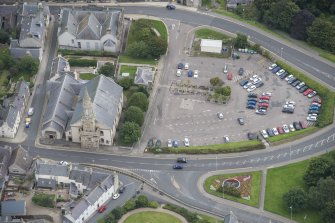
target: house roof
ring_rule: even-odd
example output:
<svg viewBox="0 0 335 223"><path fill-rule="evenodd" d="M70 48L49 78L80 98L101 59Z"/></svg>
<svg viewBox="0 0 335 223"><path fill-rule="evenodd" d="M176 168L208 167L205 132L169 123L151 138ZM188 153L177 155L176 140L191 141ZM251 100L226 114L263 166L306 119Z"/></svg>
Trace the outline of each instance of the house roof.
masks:
<svg viewBox="0 0 335 223"><path fill-rule="evenodd" d="M4 146L0 146L0 164L2 163L7 168L9 166L11 154L12 154L12 148L6 145Z"/></svg>
<svg viewBox="0 0 335 223"><path fill-rule="evenodd" d="M16 201L2 201L1 204L1 210L2 216L13 216L26 215L26 202L23 200L18 200Z"/></svg>
<svg viewBox="0 0 335 223"><path fill-rule="evenodd" d="M109 174L101 172L94 172L96 171L92 172L90 180L88 187L88 189L91 189L95 187L101 182L109 176Z"/></svg>
<svg viewBox="0 0 335 223"><path fill-rule="evenodd" d="M111 128L112 128L114 124L114 120L116 116L119 103L123 93L122 87L115 83L112 79L107 77L103 75L99 75L82 86L79 96L79 99L72 117L70 124L76 123L82 118L84 110L83 109L83 100L85 89L87 89L88 94L93 104L93 109L95 113L97 121Z"/></svg>
<svg viewBox="0 0 335 223"><path fill-rule="evenodd" d="M51 77L57 78L63 74L70 71L70 66L68 60L63 57L60 55L57 56L57 57L53 59L51 67Z"/></svg>
<svg viewBox="0 0 335 223"><path fill-rule="evenodd" d="M81 199L71 211L71 212L70 216L74 219L78 219L81 214L90 206L90 203L85 199Z"/></svg>
<svg viewBox="0 0 335 223"><path fill-rule="evenodd" d="M206 39L201 39L201 46L210 47L222 47L222 40L218 40Z"/></svg>
<svg viewBox="0 0 335 223"><path fill-rule="evenodd" d="M65 176L65 177L69 175L69 173L68 166L66 166L55 164L47 164L41 163L37 165L37 168L36 173L40 175L60 176Z"/></svg>
<svg viewBox="0 0 335 223"><path fill-rule="evenodd" d="M39 178L37 181L37 185L35 185L39 188L43 188L54 189L56 188L56 180L54 179Z"/></svg>
<svg viewBox="0 0 335 223"><path fill-rule="evenodd" d="M154 72L153 72L151 67L137 67L136 75L134 81L135 84L141 84L148 85L150 81L151 82L152 82L154 77Z"/></svg>
<svg viewBox="0 0 335 223"><path fill-rule="evenodd" d="M90 181L90 177L91 173L89 171L77 169L72 169L69 176L69 179L73 180L79 183L82 183L83 185L88 186L88 185Z"/></svg>
<svg viewBox="0 0 335 223"><path fill-rule="evenodd" d="M40 54L41 56L42 52L40 48L21 48L19 45L19 44L18 40L14 39L12 41L11 39L10 47L9 47L11 54L14 58L21 58L28 55L36 59L40 59Z"/></svg>
<svg viewBox="0 0 335 223"><path fill-rule="evenodd" d="M77 187L75 183L71 182L70 185L69 190L69 194L74 196L78 196L79 194L78 188Z"/></svg>
<svg viewBox="0 0 335 223"><path fill-rule="evenodd" d="M31 166L31 164L33 160L31 156L30 157L28 153L24 148L20 146L14 150L11 157L10 166L13 165L15 165L26 171L28 171Z"/></svg>
<svg viewBox="0 0 335 223"><path fill-rule="evenodd" d="M95 40L100 39L102 26L101 25L93 13L87 13L83 19L80 22L77 28L77 37L78 39L82 39Z"/></svg>

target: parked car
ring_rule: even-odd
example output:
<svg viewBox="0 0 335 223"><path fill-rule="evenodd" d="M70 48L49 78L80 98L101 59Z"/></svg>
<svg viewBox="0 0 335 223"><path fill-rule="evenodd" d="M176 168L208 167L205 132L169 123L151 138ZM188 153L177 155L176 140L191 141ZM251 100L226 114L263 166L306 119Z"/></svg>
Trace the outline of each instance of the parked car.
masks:
<svg viewBox="0 0 335 223"><path fill-rule="evenodd" d="M265 130L267 131L267 132L270 137L274 136L274 134L272 130L272 129L269 128Z"/></svg>
<svg viewBox="0 0 335 223"><path fill-rule="evenodd" d="M308 114L319 114L319 110L310 110L309 109Z"/></svg>
<svg viewBox="0 0 335 223"><path fill-rule="evenodd" d="M192 70L188 70L187 74L189 78L190 77L193 77L193 71Z"/></svg>
<svg viewBox="0 0 335 223"><path fill-rule="evenodd" d="M238 73L241 77L244 73L244 69L243 68L239 68Z"/></svg>
<svg viewBox="0 0 335 223"><path fill-rule="evenodd" d="M32 116L34 113L34 108L32 107L31 106L28 110L27 114L28 116Z"/></svg>
<svg viewBox="0 0 335 223"><path fill-rule="evenodd" d="M269 137L269 135L268 135L266 130L261 130L260 132L263 137L264 139L265 137L265 139Z"/></svg>
<svg viewBox="0 0 335 223"><path fill-rule="evenodd" d="M307 128L307 126L306 122L303 121L299 121L299 123L302 128L303 129Z"/></svg>
<svg viewBox="0 0 335 223"><path fill-rule="evenodd" d="M184 68L184 64L182 63L178 63L177 68L178 69L183 69Z"/></svg>
<svg viewBox="0 0 335 223"><path fill-rule="evenodd" d="M255 93L249 93L248 96L248 98L257 98L259 96Z"/></svg>
<svg viewBox="0 0 335 223"><path fill-rule="evenodd" d="M313 105L309 107L309 110L319 110L321 108L318 106Z"/></svg>
<svg viewBox="0 0 335 223"><path fill-rule="evenodd" d="M297 78L293 77L295 78L290 78L292 79L288 80L288 84L291 84L297 80Z"/></svg>
<svg viewBox="0 0 335 223"><path fill-rule="evenodd" d="M225 143L229 143L230 141L229 137L226 135L223 137Z"/></svg>
<svg viewBox="0 0 335 223"><path fill-rule="evenodd" d="M281 127L277 127L277 130L279 134L283 134L284 132L283 128Z"/></svg>
<svg viewBox="0 0 335 223"><path fill-rule="evenodd" d="M243 118L237 118L237 122L238 121L240 125L244 125L245 123Z"/></svg>
<svg viewBox="0 0 335 223"><path fill-rule="evenodd" d="M272 131L275 136L278 135L279 135L279 133L277 129L278 128L272 128Z"/></svg>
<svg viewBox="0 0 335 223"><path fill-rule="evenodd" d="M257 86L253 85L251 86L246 90L249 92L251 92L255 90L257 88L255 87Z"/></svg>
<svg viewBox="0 0 335 223"><path fill-rule="evenodd" d="M260 102L259 107L264 107L268 108L269 106L269 104L267 103L261 103Z"/></svg>
<svg viewBox="0 0 335 223"><path fill-rule="evenodd" d="M113 195L112 199L115 200L119 198L120 196L121 195L117 193Z"/></svg>
<svg viewBox="0 0 335 223"><path fill-rule="evenodd" d="M289 75L288 72L285 71L284 73L279 76L282 80L283 79L287 76Z"/></svg>
<svg viewBox="0 0 335 223"><path fill-rule="evenodd" d="M313 116L308 116L307 119L307 121L314 122L318 121L317 120L317 117Z"/></svg>
<svg viewBox="0 0 335 223"><path fill-rule="evenodd" d="M259 102L260 103L269 103L269 100L264 99L260 99Z"/></svg>
<svg viewBox="0 0 335 223"><path fill-rule="evenodd" d="M256 78L252 80L252 82L254 85L263 81L262 80L261 78Z"/></svg>
<svg viewBox="0 0 335 223"><path fill-rule="evenodd" d="M155 139L151 138L148 140L147 147L149 148L153 148L154 144L154 140Z"/></svg>
<svg viewBox="0 0 335 223"><path fill-rule="evenodd" d="M217 116L219 119L223 119L224 117L224 116L222 112L218 112L217 115Z"/></svg>
<svg viewBox="0 0 335 223"><path fill-rule="evenodd" d="M276 73L277 76L279 76L283 74L284 72L285 74L285 70L283 69L282 69L277 72Z"/></svg>
<svg viewBox="0 0 335 223"><path fill-rule="evenodd" d="M289 133L290 131L288 125L284 124L283 127L284 134L285 133Z"/></svg>
<svg viewBox="0 0 335 223"><path fill-rule="evenodd" d="M126 188L125 186L121 186L118 190L118 191L120 194L124 192Z"/></svg>
<svg viewBox="0 0 335 223"><path fill-rule="evenodd" d="M298 92L302 93L308 89L308 86L306 85L304 86L298 90L300 91Z"/></svg>
<svg viewBox="0 0 335 223"><path fill-rule="evenodd" d="M256 84L255 83L256 88L259 88L263 86L264 84L264 82L260 82Z"/></svg>
<svg viewBox="0 0 335 223"><path fill-rule="evenodd" d="M167 144L168 148L171 148L172 146L172 140L170 139L168 139Z"/></svg>
<svg viewBox="0 0 335 223"><path fill-rule="evenodd" d="M310 88L306 90L303 94L305 96L306 96L312 92L313 90Z"/></svg>
<svg viewBox="0 0 335 223"><path fill-rule="evenodd" d="M252 82L248 82L247 84L242 87L245 89L247 89L254 84L250 83Z"/></svg>
<svg viewBox="0 0 335 223"><path fill-rule="evenodd" d="M277 64L273 64L268 67L268 68L270 71L277 67Z"/></svg>
<svg viewBox="0 0 335 223"><path fill-rule="evenodd" d="M291 74L292 75L289 75L286 77L285 78L286 81L288 81L293 78L295 77Z"/></svg>
<svg viewBox="0 0 335 223"><path fill-rule="evenodd" d="M278 66L271 70L272 73L274 74L280 70L282 68Z"/></svg>
<svg viewBox="0 0 335 223"><path fill-rule="evenodd" d="M234 79L233 78L232 72L229 71L227 75L227 79L230 80Z"/></svg>
<svg viewBox="0 0 335 223"><path fill-rule="evenodd" d="M316 91L313 91L306 96L309 98L315 97L314 96L318 93Z"/></svg>
<svg viewBox="0 0 335 223"><path fill-rule="evenodd" d="M263 91L262 96L266 96L271 97L272 95L272 93L270 92L264 92Z"/></svg>
<svg viewBox="0 0 335 223"><path fill-rule="evenodd" d="M322 104L322 100L320 98L316 97L314 98L313 98L312 102L316 102L320 104Z"/></svg>
<svg viewBox="0 0 335 223"><path fill-rule="evenodd" d="M291 84L293 87L297 87L296 86L301 83L301 81L297 80L295 81Z"/></svg>
<svg viewBox="0 0 335 223"><path fill-rule="evenodd" d="M182 70L180 69L178 69L176 73L176 76L179 77L182 75Z"/></svg>
<svg viewBox="0 0 335 223"><path fill-rule="evenodd" d="M190 142L188 138L189 137L185 137L184 139L184 143L185 147L189 147L190 146Z"/></svg>
<svg viewBox="0 0 335 223"><path fill-rule="evenodd" d="M161 140L158 139L155 144L155 148L160 148L161 146Z"/></svg>
<svg viewBox="0 0 335 223"><path fill-rule="evenodd" d="M292 123L291 125L290 123L289 128L291 132L295 131L295 129Z"/></svg>
<svg viewBox="0 0 335 223"><path fill-rule="evenodd" d="M262 109L258 109L254 112L257 114L261 115L265 115L267 111L268 110Z"/></svg>
<svg viewBox="0 0 335 223"><path fill-rule="evenodd" d="M228 67L227 63L224 67L224 71L223 69L224 74L227 74L228 72Z"/></svg>
<svg viewBox="0 0 335 223"><path fill-rule="evenodd" d="M99 207L98 210L99 213L103 213L106 209L106 207L107 206L103 205Z"/></svg>
<svg viewBox="0 0 335 223"><path fill-rule="evenodd" d="M296 86L296 90L297 88L298 90L304 86L305 86L305 83L304 82L300 82L302 83L298 83L300 84Z"/></svg>
<svg viewBox="0 0 335 223"><path fill-rule="evenodd" d="M200 71L196 70L195 69L193 77L196 78L198 78L199 74L199 72Z"/></svg>
<svg viewBox="0 0 335 223"><path fill-rule="evenodd" d="M165 7L169 10L173 10L176 9L176 6L172 4L169 4Z"/></svg>
<svg viewBox="0 0 335 223"><path fill-rule="evenodd" d="M256 106L257 102L255 101L248 101L247 104L247 106L250 105Z"/></svg>
<svg viewBox="0 0 335 223"><path fill-rule="evenodd" d="M242 87L248 83L250 81L246 80L243 80L239 82L240 86L242 86Z"/></svg>
<svg viewBox="0 0 335 223"><path fill-rule="evenodd" d="M174 166L173 164L173 169L183 169L183 165L179 164L175 164Z"/></svg>
<svg viewBox="0 0 335 223"><path fill-rule="evenodd" d="M256 107L256 105L249 104L245 107L248 109L255 109Z"/></svg>
<svg viewBox="0 0 335 223"><path fill-rule="evenodd" d="M301 130L302 129L299 123L300 122L293 122L293 125L296 130Z"/></svg>
<svg viewBox="0 0 335 223"><path fill-rule="evenodd" d="M270 100L270 97L268 96L260 96L259 99L264 100L265 99L266 100Z"/></svg>
<svg viewBox="0 0 335 223"><path fill-rule="evenodd" d="M187 163L187 161L186 157L181 157L177 158L177 163Z"/></svg>
<svg viewBox="0 0 335 223"><path fill-rule="evenodd" d="M248 98L247 102L252 102L250 101L257 103L257 99L255 98Z"/></svg>
<svg viewBox="0 0 335 223"><path fill-rule="evenodd" d="M258 137L257 133L253 133L249 132L248 134L247 132L247 136L249 140L253 140L258 139Z"/></svg>
<svg viewBox="0 0 335 223"><path fill-rule="evenodd" d="M179 145L178 140L173 140L172 144L173 146L173 147L177 148Z"/></svg>
<svg viewBox="0 0 335 223"><path fill-rule="evenodd" d="M185 63L184 68L186 70L190 69L189 68L189 64L187 63Z"/></svg>

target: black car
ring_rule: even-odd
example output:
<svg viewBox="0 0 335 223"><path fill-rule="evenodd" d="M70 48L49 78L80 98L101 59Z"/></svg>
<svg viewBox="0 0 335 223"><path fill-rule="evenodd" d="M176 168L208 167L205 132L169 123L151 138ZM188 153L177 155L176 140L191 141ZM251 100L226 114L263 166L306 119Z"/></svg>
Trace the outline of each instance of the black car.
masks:
<svg viewBox="0 0 335 223"><path fill-rule="evenodd" d="M302 128L299 122L293 122L293 125L296 130L301 130Z"/></svg>
<svg viewBox="0 0 335 223"><path fill-rule="evenodd" d="M240 125L244 125L245 123L243 118L237 118L238 121Z"/></svg>
<svg viewBox="0 0 335 223"><path fill-rule="evenodd" d="M288 77L289 73L285 71L284 73L279 76L281 79L287 78L286 77L287 75Z"/></svg>
<svg viewBox="0 0 335 223"><path fill-rule="evenodd" d="M184 68L184 64L183 63L179 63L177 66L178 69L183 69Z"/></svg>
<svg viewBox="0 0 335 223"><path fill-rule="evenodd" d="M293 78L287 82L289 83L287 84L291 84L297 80L297 78Z"/></svg>
<svg viewBox="0 0 335 223"><path fill-rule="evenodd" d="M284 113L294 113L294 109L292 108L283 108L282 111Z"/></svg>
<svg viewBox="0 0 335 223"><path fill-rule="evenodd" d="M255 83L256 88L262 87L264 84L262 81L260 82L256 84Z"/></svg>
<svg viewBox="0 0 335 223"><path fill-rule="evenodd" d="M187 159L184 157L181 157L177 158L177 163L187 163Z"/></svg>
<svg viewBox="0 0 335 223"><path fill-rule="evenodd" d="M274 134L272 130L273 129L268 128L267 130L266 128L266 131L270 137L274 136Z"/></svg>
<svg viewBox="0 0 335 223"><path fill-rule="evenodd" d="M239 82L240 86L242 86L242 87L248 83L250 81L246 80L243 80Z"/></svg>
<svg viewBox="0 0 335 223"><path fill-rule="evenodd" d="M239 68L238 73L241 77L244 73L244 69L243 68Z"/></svg>
<svg viewBox="0 0 335 223"><path fill-rule="evenodd" d="M308 89L309 87L306 85L299 89L299 92L302 93Z"/></svg>
<svg viewBox="0 0 335 223"><path fill-rule="evenodd" d="M179 164L175 164L174 166L173 164L173 169L183 169L183 166Z"/></svg>
<svg viewBox="0 0 335 223"><path fill-rule="evenodd" d="M302 82L298 80L297 80L291 84L294 88L295 87Z"/></svg>
<svg viewBox="0 0 335 223"><path fill-rule="evenodd" d="M258 139L258 134L256 133L252 133L250 131L247 135L247 136L249 140L253 140Z"/></svg>
<svg viewBox="0 0 335 223"><path fill-rule="evenodd" d="M121 186L118 191L120 192L118 193L123 193L125 191L125 187L123 186Z"/></svg>
<svg viewBox="0 0 335 223"><path fill-rule="evenodd" d="M154 139L152 138L151 137L148 141L147 146L148 148L152 148L154 145Z"/></svg>
<svg viewBox="0 0 335 223"><path fill-rule="evenodd" d="M309 109L308 114L319 114L319 111L317 110L310 110Z"/></svg>
<svg viewBox="0 0 335 223"><path fill-rule="evenodd" d="M257 98L259 96L257 94L253 93L249 93L248 96L248 98Z"/></svg>
<svg viewBox="0 0 335 223"><path fill-rule="evenodd" d="M176 9L176 6L172 4L169 4L165 7L169 10L173 10Z"/></svg>
<svg viewBox="0 0 335 223"><path fill-rule="evenodd" d="M158 139L155 144L155 148L160 148L161 146L161 140Z"/></svg>

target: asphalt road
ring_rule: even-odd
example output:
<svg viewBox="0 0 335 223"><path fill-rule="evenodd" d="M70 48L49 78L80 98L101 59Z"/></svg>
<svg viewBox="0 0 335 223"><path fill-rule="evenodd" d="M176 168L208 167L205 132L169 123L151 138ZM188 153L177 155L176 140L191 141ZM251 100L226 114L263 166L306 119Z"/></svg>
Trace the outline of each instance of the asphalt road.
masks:
<svg viewBox="0 0 335 223"><path fill-rule="evenodd" d="M36 148L34 144L37 133L37 126L29 129L27 140L21 144L26 147L31 155L36 155L57 160L65 160L73 162L86 163L95 163L115 166L132 170L154 182L165 192L182 200L182 201L192 205L215 213L219 216L226 214L231 210L237 215L239 219L245 222L268 222L271 218L266 216L266 213L262 213L249 207L242 208L236 207L232 207L223 203L218 203L210 200L201 194L196 187L196 183L201 175L210 171L243 168L251 169L258 167L266 167L307 157L323 151L329 150L335 146L334 131L333 129L326 130L324 134L295 143L290 146L284 146L280 148L273 148L255 152L239 154L222 155L207 157L192 157L183 171L173 171L171 167L176 157L163 159L159 156L143 157L131 157L112 155L85 153L64 150L44 149ZM311 73L321 80L334 87L335 86L334 75L334 68L327 64L297 50L284 45L279 42L246 27L221 19L202 14L197 14L193 12L177 10L168 12L165 8L147 7L125 7L126 13L151 15L166 18L173 18L192 25L207 25L224 29L231 32L242 32L250 36L250 39L262 45L275 53L279 54L282 47L283 49L283 58L294 64L307 72ZM56 28L54 28L54 32L51 39L50 47L50 52L45 55L46 70L40 81L42 85L42 89L37 89L31 104L36 107L36 117L40 117L43 105L46 81L50 73L51 61L55 54L56 46ZM279 222L272 218L272 222Z"/></svg>

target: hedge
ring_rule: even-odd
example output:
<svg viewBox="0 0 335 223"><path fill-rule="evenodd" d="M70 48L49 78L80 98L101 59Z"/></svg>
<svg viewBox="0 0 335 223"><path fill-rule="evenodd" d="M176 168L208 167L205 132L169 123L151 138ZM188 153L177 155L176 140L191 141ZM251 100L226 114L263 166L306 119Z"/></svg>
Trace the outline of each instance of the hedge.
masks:
<svg viewBox="0 0 335 223"><path fill-rule="evenodd" d="M311 88L317 92L321 99L323 99L322 104L318 118L316 126L321 128L331 124L332 122L333 124L334 109L335 103L335 93L325 86L319 83L302 73L288 65L282 61L276 61L277 64L284 69L289 73L293 74L295 77L304 82Z"/></svg>
<svg viewBox="0 0 335 223"><path fill-rule="evenodd" d="M36 193L32 198L32 202L35 203L35 204L43 207L54 208L55 204L55 195L51 195L42 193Z"/></svg>
<svg viewBox="0 0 335 223"><path fill-rule="evenodd" d="M103 57L110 56L108 57L113 57L117 58L118 56L118 54L116 53L104 51L89 51L75 50L59 49L58 52L59 54L64 55L69 55L86 56L92 56Z"/></svg>
<svg viewBox="0 0 335 223"><path fill-rule="evenodd" d="M159 153L169 153L176 154L174 153L195 154L209 154L226 153L241 152L254 150L263 149L265 148L264 144L261 141L257 140L248 140L250 141L233 142L222 144L220 144L201 146L182 147L176 148L167 148L157 149L153 148L147 149L150 151L148 152Z"/></svg>
<svg viewBox="0 0 335 223"><path fill-rule="evenodd" d="M94 68L97 64L97 60L91 59L82 59L70 58L68 61L70 65L71 66L84 67L88 67L93 66Z"/></svg>
<svg viewBox="0 0 335 223"><path fill-rule="evenodd" d="M277 145L283 143L289 142L304 137L313 133L319 130L319 128L318 128L314 126L303 129L299 131L290 132L285 134L282 134L268 138L267 141L273 145Z"/></svg>

